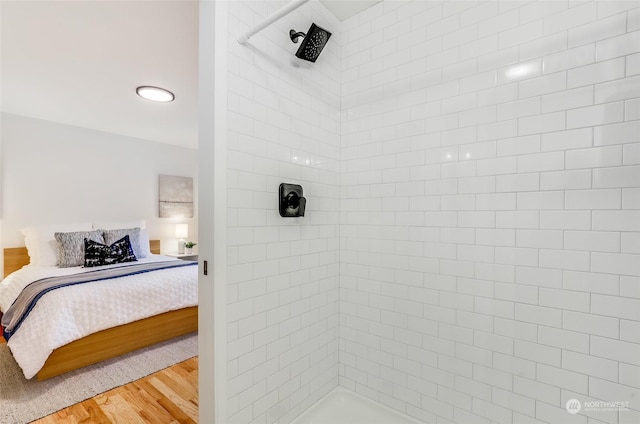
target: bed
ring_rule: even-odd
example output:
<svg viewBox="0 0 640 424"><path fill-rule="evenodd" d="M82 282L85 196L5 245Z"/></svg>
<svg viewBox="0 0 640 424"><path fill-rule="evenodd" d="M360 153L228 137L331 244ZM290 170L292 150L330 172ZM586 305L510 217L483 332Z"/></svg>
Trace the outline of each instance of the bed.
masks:
<svg viewBox="0 0 640 424"><path fill-rule="evenodd" d="M33 366L24 367L18 357L20 340L13 342L20 332L26 333L30 327L39 328L36 324L23 325L24 330L18 329L8 344L14 356L23 369L29 368L24 377L29 378L35 375L39 381L74 370L148 346L186 334L194 332L198 330L197 315L197 266L185 267L176 264L176 273L178 268L190 268L189 276L179 277L188 281L186 288L180 289L189 291L188 299L178 301L185 303L193 303L193 305L181 305L177 308L154 314L100 330L73 340L52 350L39 370L34 375ZM0 284L8 284L22 275L33 271L35 267L23 267L31 261L26 247L4 248L4 276L9 278L0 282ZM160 242L152 239L149 244L151 254L148 261L182 261L160 255ZM89 286L95 283L79 284L78 287ZM143 315L144 311L135 310L134 314ZM29 316L24 322L31 320L35 322L36 318ZM163 270L146 273L150 275L154 272L170 272ZM146 276L147 280L152 280L157 277ZM97 320L102 320L101 314L97 314ZM45 322L43 336L47 335ZM29 338L39 337L30 333ZM195 302L193 298L193 290L195 290ZM30 315L35 315L35 307ZM61 290L54 290L53 295ZM131 287L130 281L126 286ZM30 358L24 362L31 362ZM125 279L134 277L121 277ZM113 318L107 317L107 321ZM99 281L95 284L104 283ZM27 340L26 336L21 338Z"/></svg>

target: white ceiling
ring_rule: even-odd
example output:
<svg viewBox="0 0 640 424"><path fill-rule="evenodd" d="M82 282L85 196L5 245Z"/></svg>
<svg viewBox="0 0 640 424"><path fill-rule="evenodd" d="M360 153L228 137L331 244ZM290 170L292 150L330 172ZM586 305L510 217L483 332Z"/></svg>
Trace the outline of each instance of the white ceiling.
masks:
<svg viewBox="0 0 640 424"><path fill-rule="evenodd" d="M322 3L341 21L353 16L374 5L382 1L383 0L321 0Z"/></svg>
<svg viewBox="0 0 640 424"><path fill-rule="evenodd" d="M198 2L191 0L159 1L9 1L1 0L1 62L0 75L1 111L10 113L149 140L197 149L198 43ZM342 21L382 0L321 0ZM141 85L159 86L173 91L177 99L171 103L154 103L136 96L135 89Z"/></svg>
<svg viewBox="0 0 640 424"><path fill-rule="evenodd" d="M198 44L198 3L194 1L2 1L1 40L1 101L2 111L57 122L197 149ZM135 90L138 85L151 85L163 87L174 92L176 99L171 103L154 103L136 96Z"/></svg>

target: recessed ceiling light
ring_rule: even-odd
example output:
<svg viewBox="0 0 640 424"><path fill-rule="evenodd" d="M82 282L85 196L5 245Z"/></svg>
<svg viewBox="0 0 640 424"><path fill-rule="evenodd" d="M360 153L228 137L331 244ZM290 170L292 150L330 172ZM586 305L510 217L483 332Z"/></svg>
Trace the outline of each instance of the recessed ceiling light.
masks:
<svg viewBox="0 0 640 424"><path fill-rule="evenodd" d="M136 92L139 96L152 101L161 102L169 102L174 101L175 97L173 93L167 90L158 87L148 86L141 86L136 88Z"/></svg>

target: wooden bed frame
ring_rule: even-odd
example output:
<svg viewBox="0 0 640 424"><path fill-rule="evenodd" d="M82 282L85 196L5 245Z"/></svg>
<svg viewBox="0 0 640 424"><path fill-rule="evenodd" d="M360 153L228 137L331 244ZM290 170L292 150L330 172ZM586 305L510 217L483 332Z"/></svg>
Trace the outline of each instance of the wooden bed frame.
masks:
<svg viewBox="0 0 640 424"><path fill-rule="evenodd" d="M198 331L198 307L194 306L164 313L127 324L104 330L87 336L54 350L37 376L38 381L43 380L142 348L162 342L176 337ZM29 263L29 256L25 247L4 249L4 277ZM150 240L151 253L160 254L160 240Z"/></svg>

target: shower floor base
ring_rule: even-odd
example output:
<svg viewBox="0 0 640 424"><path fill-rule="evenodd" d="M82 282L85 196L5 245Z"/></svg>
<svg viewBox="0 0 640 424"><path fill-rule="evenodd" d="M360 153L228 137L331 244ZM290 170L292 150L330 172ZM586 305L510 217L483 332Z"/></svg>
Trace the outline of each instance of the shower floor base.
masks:
<svg viewBox="0 0 640 424"><path fill-rule="evenodd" d="M296 419L291 424L423 424L423 423L380 404L367 399L355 393L341 387L337 387L322 398Z"/></svg>

